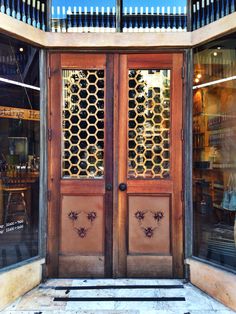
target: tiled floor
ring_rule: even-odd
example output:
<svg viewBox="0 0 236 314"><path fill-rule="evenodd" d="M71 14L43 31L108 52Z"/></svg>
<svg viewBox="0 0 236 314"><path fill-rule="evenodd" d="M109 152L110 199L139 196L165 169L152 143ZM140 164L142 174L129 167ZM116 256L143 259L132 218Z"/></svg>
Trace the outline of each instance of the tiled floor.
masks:
<svg viewBox="0 0 236 314"><path fill-rule="evenodd" d="M183 285L182 281L178 280L116 279L89 279L85 280L69 279L52 279L41 285L37 288L31 291L4 310L2 313L10 314L49 314L56 313L61 314L63 313L68 314L72 313L87 314L122 314L124 313L137 314L225 314L236 313L210 297L190 284L184 284L184 288L176 289L131 289L89 290L72 290L68 293L54 289L55 286L105 285ZM185 297L185 301L168 301L162 302L154 301L133 301L129 302L121 301L101 301L79 302L74 301L68 302L53 301L53 297L94 297L102 297Z"/></svg>

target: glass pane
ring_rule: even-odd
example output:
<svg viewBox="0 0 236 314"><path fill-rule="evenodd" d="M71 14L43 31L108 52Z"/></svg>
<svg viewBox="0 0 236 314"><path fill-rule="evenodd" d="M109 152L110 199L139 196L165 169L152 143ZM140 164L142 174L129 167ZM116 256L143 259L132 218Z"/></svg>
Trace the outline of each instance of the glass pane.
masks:
<svg viewBox="0 0 236 314"><path fill-rule="evenodd" d="M87 179L92 178L103 178L104 174L104 109L105 97L104 93L105 79L105 74L104 70L63 70L63 97L62 120L62 176L65 178Z"/></svg>
<svg viewBox="0 0 236 314"><path fill-rule="evenodd" d="M32 89L20 84L25 83L32 85L38 85L39 69L39 55L38 50L18 41L0 37L0 46L1 56L8 58L6 62L2 63L1 69L0 86L0 268L14 264L38 255L38 228L39 206L39 167L40 145L40 91ZM22 61L19 72L16 71L14 56L13 52L20 54L19 47L23 47L22 56L18 59ZM11 42L11 49L7 42ZM2 78L11 80L11 82L4 80Z"/></svg>
<svg viewBox="0 0 236 314"><path fill-rule="evenodd" d="M168 178L170 174L170 113L170 70L129 70L129 88L128 97L129 99L128 124L128 178Z"/></svg>
<svg viewBox="0 0 236 314"><path fill-rule="evenodd" d="M0 78L16 81L27 84L39 87L39 72L38 70L39 66L39 62L38 49L37 49L26 44L10 38L5 36L1 36L0 63Z"/></svg>
<svg viewBox="0 0 236 314"><path fill-rule="evenodd" d="M194 255L214 262L235 270L236 266L236 175L236 105L235 56L235 39L233 35L229 37L219 40L209 44L205 47L195 50L194 79L193 136L193 198L194 220Z"/></svg>
<svg viewBox="0 0 236 314"><path fill-rule="evenodd" d="M74 0L66 1L68 0L52 0L52 27L51 31L54 32L115 32L116 28L116 0L107 0L103 1L101 6L101 1L95 0L89 2L85 0L79 1L79 7L78 5L78 1Z"/></svg>
<svg viewBox="0 0 236 314"><path fill-rule="evenodd" d="M194 75L195 73L194 81L194 85L198 86L199 84L203 84L211 82L219 79L223 79L228 78L236 74L236 53L235 49L231 49L228 42L222 39L217 41L214 45L209 46L207 49L199 48L197 53L194 56ZM231 35L232 41L236 40L236 35Z"/></svg>
<svg viewBox="0 0 236 314"><path fill-rule="evenodd" d="M163 31L161 32L169 31L167 32L183 31L187 31L187 10L186 12L187 0L168 1L158 0L152 1L148 0L144 1L138 0L123 0L123 32L156 32Z"/></svg>

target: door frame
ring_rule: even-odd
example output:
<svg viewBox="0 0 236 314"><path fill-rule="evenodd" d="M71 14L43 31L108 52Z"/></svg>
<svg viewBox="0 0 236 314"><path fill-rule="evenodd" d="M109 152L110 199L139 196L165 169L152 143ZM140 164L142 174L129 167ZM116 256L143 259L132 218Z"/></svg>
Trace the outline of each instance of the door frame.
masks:
<svg viewBox="0 0 236 314"><path fill-rule="evenodd" d="M49 80L49 103L48 118L49 122L48 151L49 160L48 167L48 186L49 190L48 213L48 230L47 253L47 272L49 276L56 277L60 276L59 272L60 240L60 231L62 227L62 223L60 219L62 208L62 196L79 195L103 196L104 210L105 214L104 231L104 258L105 262L104 269L104 277L112 277L112 263L112 210L111 212L112 204L113 190L107 190L105 186L107 182L112 182L113 176L112 172L113 166L113 138L111 135L113 131L113 96L113 54L98 53L92 54L93 58L88 59L88 54L80 53L60 53L56 52L49 55L49 61L51 72ZM62 88L62 77L61 73L63 69L74 69L80 67L94 69L102 67L106 73L105 98L106 105L105 110L105 130L104 139L106 142L104 153L105 166L111 171L106 171L102 181L95 180L98 186L94 189L92 188L93 184L90 179L80 180L61 180L61 134L62 130L60 126L61 114ZM91 263L96 267L96 260ZM61 95L58 98L58 89ZM78 56L82 56L81 60ZM101 259L97 256L100 261Z"/></svg>
<svg viewBox="0 0 236 314"><path fill-rule="evenodd" d="M178 152L175 156L176 160L171 159L172 163L178 162L179 156L181 160L181 167L175 171L173 179L176 183L175 192L171 201L177 205L178 210L175 210L171 218L173 225L171 229L171 243L173 254L173 278L183 278L184 274L184 220L183 187L183 172L184 168L183 151L183 115L183 104L184 86L183 67L184 57L183 53L171 52L143 53L144 52L137 53L131 52L129 53L123 53L119 54L118 59L116 63L119 73L118 77L122 80L121 76L121 72L126 75L122 69L122 57L125 61L126 56L133 55L137 55L137 59L143 59L140 55L151 56L158 56L161 60L162 64L161 68L169 68L173 70L171 79L173 87L176 84L180 88L172 88L172 115L178 115L180 119L178 125L171 125L175 140L175 148ZM114 156L114 182L114 199L113 214L116 219L113 224L114 232L113 236L114 244L118 247L113 251L114 269L114 277L121 277L127 276L126 254L128 246L128 213L126 208L125 213L119 212L119 203L118 190L119 183L127 178L120 178L118 163L119 161L119 151L114 151ZM119 106L114 106L114 143L117 143L114 148L116 150L120 139L127 138L127 129L119 127L119 119L121 120L123 115L128 113L122 109L121 101L125 102L126 96L122 101L122 85L117 81L117 88L114 89L115 93L115 97ZM167 59L171 57L172 61L171 68ZM151 67L153 62L151 62L143 68ZM146 180L147 184L151 187L151 181ZM152 188L152 192L146 194L153 195L154 192ZM128 196L123 202L128 202ZM123 206L129 206L124 203ZM165 193L164 189L161 193Z"/></svg>
<svg viewBox="0 0 236 314"><path fill-rule="evenodd" d="M61 83L59 79L56 86L51 85L50 76L48 82L49 98L48 121L48 205L48 227L47 250L47 276L52 277L58 277L58 257L57 253L59 246L58 228L59 222L59 218L56 214L60 201L55 193L58 187L55 183L58 178L52 175L56 166L60 166L60 162L53 160L53 166L50 161L51 147L51 119L52 99L57 96L56 90L61 87ZM119 224L124 223L118 212L118 193L116 193L118 186L118 145L114 145L113 150L113 191L116 191L113 194L113 217L108 218L113 220L113 230L112 234L113 240L110 241L114 244L109 244L113 252L112 265L110 269L108 277L114 276L114 278L124 276L124 269L122 269L120 260L121 258L118 253L120 244L118 240L120 236ZM120 57L122 52L119 53L111 52L110 55L113 60L114 79L113 84L114 94L113 92L113 143L118 143L119 133L119 116L120 86L119 82L120 66ZM178 213L177 218L179 222L178 227L180 231L180 235L181 241L178 241L181 258L175 261L175 264L178 270L174 273L176 278L182 278L184 265L183 256L183 246L184 248L183 237L184 224L183 215L183 202L181 208L181 213ZM181 68L178 69L179 75L182 76L183 58L183 51L179 52L164 52L156 51L155 54L157 55L165 53L174 54L182 59ZM49 59L56 54L66 53L68 52L49 52ZM56 71L51 70L51 73L59 78L61 74ZM58 66L59 59L54 60L55 66ZM60 130L56 130L53 136L57 136ZM182 179L183 161L183 157L182 159L182 167L180 176ZM183 194L182 190L183 180L181 180L181 195ZM181 93L184 94L184 85L183 83ZM182 98L181 108L183 108L183 96ZM149 55L149 52L145 52L145 55ZM182 153L183 144L180 148ZM102 54L106 52L98 51ZM81 54L81 52L76 52L76 54ZM134 52L126 52L128 54ZM140 54L144 54L144 52L140 52ZM183 127L183 119L181 122ZM112 267L113 273L111 270Z"/></svg>

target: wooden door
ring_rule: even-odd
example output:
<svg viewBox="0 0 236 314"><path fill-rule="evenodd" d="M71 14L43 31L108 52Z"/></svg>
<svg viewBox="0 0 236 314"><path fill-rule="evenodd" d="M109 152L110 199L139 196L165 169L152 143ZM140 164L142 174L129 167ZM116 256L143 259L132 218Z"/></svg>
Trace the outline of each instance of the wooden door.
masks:
<svg viewBox="0 0 236 314"><path fill-rule="evenodd" d="M50 99L49 118L50 123L49 136L49 189L51 197L49 203L48 252L49 256L48 265L48 276L71 277L96 277L111 276L112 258L112 161L112 128L113 64L111 56L103 54L67 54L51 53L50 60L51 76L49 82Z"/></svg>
<svg viewBox="0 0 236 314"><path fill-rule="evenodd" d="M183 222L181 197L182 189L182 83L181 74L183 59L182 54L125 54L120 56L119 98L119 121L118 184L118 212L117 216L118 226L118 260L117 276L138 277L183 277Z"/></svg>
<svg viewBox="0 0 236 314"><path fill-rule="evenodd" d="M51 71L49 82L50 105L49 110L49 168L48 255L48 276L56 277L183 277L183 229L181 196L182 186L182 82L181 78L182 54L101 54L51 53L49 62Z"/></svg>

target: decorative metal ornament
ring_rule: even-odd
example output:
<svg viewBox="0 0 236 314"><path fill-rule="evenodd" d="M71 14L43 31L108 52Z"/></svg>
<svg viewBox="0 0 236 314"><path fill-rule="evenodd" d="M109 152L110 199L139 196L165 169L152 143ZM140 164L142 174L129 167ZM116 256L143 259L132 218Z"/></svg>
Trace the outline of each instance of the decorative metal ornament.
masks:
<svg viewBox="0 0 236 314"><path fill-rule="evenodd" d="M91 223L96 219L97 215L95 211L92 211L88 213L87 216L88 220L92 221L91 222Z"/></svg>
<svg viewBox="0 0 236 314"><path fill-rule="evenodd" d="M154 234L154 230L157 228L148 227L147 228L143 228L145 236L149 238L152 238Z"/></svg>
<svg viewBox="0 0 236 314"><path fill-rule="evenodd" d="M156 220L158 222L162 219L164 218L164 213L161 211L155 211L157 212L153 212L152 211L154 220Z"/></svg>
<svg viewBox="0 0 236 314"><path fill-rule="evenodd" d="M68 218L73 221L77 220L78 218L79 213L75 212L76 211L72 211L68 214Z"/></svg>
<svg viewBox="0 0 236 314"><path fill-rule="evenodd" d="M170 93L170 70L158 70L154 69L144 70L139 70L133 69L129 71L128 78L129 82L128 97L128 177L136 179L140 178L149 179L154 178L158 179L169 178L170 174L170 134L171 116Z"/></svg>
<svg viewBox="0 0 236 314"><path fill-rule="evenodd" d="M62 116L62 136L63 142L62 165L62 176L66 178L89 179L94 178L101 179L104 175L104 143L105 89L105 72L103 69L99 70L79 70L63 70L63 95Z"/></svg>
<svg viewBox="0 0 236 314"><path fill-rule="evenodd" d="M135 215L135 217L138 221L142 221L143 220L145 216L145 212L141 210L139 210L135 213L134 217Z"/></svg>
<svg viewBox="0 0 236 314"><path fill-rule="evenodd" d="M157 211L147 210L142 210L138 209L134 214L134 216L137 220L140 228L143 230L144 234L147 238L151 238L154 236L154 232L158 227L156 224L159 224L160 222L164 217L164 213L163 211L155 210ZM144 226L145 220L145 215L149 214L147 213L151 213L155 225L153 226Z"/></svg>
<svg viewBox="0 0 236 314"><path fill-rule="evenodd" d="M92 210L88 212L82 211L79 212L75 211L70 211L67 216L70 221L72 222L73 226L73 228L76 232L79 237L83 239L84 238L87 236L89 230L92 228L94 220L97 218L97 214L96 211ZM77 221L79 221L79 215L85 215L87 219L90 223L90 227L86 226L76 226L78 225Z"/></svg>
<svg viewBox="0 0 236 314"><path fill-rule="evenodd" d="M76 228L78 235L80 238L85 238L87 235L87 233L89 229L84 227L79 227L81 228Z"/></svg>

